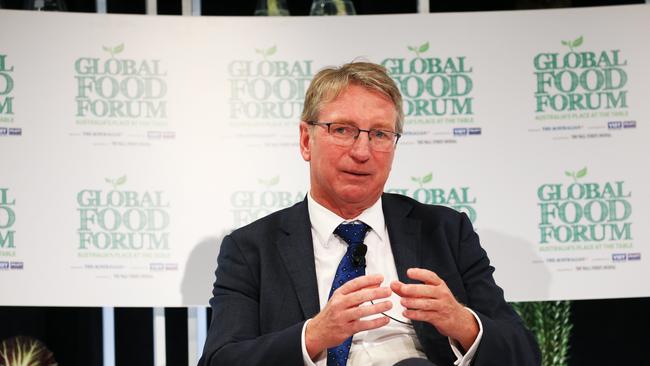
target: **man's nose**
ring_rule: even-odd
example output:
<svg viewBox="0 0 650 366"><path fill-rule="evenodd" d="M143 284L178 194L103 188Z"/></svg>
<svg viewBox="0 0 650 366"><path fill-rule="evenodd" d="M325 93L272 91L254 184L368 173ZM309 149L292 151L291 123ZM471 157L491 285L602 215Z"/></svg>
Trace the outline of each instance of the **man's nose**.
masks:
<svg viewBox="0 0 650 366"><path fill-rule="evenodd" d="M370 137L368 132L364 131L360 131L359 135L354 141L350 151L350 155L357 160L364 161L369 159L371 154L370 153L371 149L370 144Z"/></svg>

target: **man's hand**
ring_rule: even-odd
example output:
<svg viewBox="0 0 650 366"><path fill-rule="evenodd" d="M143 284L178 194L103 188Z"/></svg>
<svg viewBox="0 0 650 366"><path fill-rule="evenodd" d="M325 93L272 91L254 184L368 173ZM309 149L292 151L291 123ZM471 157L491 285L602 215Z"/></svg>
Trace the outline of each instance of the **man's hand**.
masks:
<svg viewBox="0 0 650 366"><path fill-rule="evenodd" d="M432 325L442 334L459 342L465 351L469 349L478 335L479 327L475 317L463 305L458 302L443 280L431 271L418 268L409 268L406 275L412 279L422 281L424 284L405 284L399 281L393 281L390 288L401 297L401 304L408 309L403 312L404 317L412 320L428 322Z"/></svg>
<svg viewBox="0 0 650 366"><path fill-rule="evenodd" d="M347 338L358 332L378 328L388 324L390 318L382 317L370 320L361 320L361 318L381 313L389 310L393 307L390 301L377 302L373 305L360 305L371 300L376 300L389 297L392 293L388 287L379 287L383 280L383 275L365 275L349 281L341 286L334 292L326 305L307 325L305 332L305 343L308 354L312 360L321 352L328 348L339 345Z"/></svg>

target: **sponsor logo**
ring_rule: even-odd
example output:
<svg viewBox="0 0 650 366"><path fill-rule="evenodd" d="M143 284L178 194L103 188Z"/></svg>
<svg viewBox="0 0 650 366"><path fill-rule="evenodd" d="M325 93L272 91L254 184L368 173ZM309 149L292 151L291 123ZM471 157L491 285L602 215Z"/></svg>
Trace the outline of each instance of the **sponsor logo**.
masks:
<svg viewBox="0 0 650 366"><path fill-rule="evenodd" d="M551 243L567 244L589 243L578 247L584 249L599 249L614 242L623 240L627 241L632 240L632 205L630 201L631 193L625 187L625 181L587 182L582 181L588 174L587 166L577 171L566 171L565 176L572 178L573 183L547 183L538 187L537 194L540 217L539 226L540 244L547 245Z"/></svg>
<svg viewBox="0 0 650 366"><path fill-rule="evenodd" d="M16 231L12 229L15 224L16 220L15 206L16 200L10 196L9 188L0 188L0 253L7 249L13 250L16 248L15 243L15 239Z"/></svg>
<svg viewBox="0 0 650 366"><path fill-rule="evenodd" d="M626 88L628 81L628 76L626 71L627 61L618 49L594 51L587 51L577 50L584 44L584 37L581 36L573 40L560 42L569 48L569 52L545 52L535 55L533 62L535 72L536 86L534 95L536 100L535 113L581 112L591 113L576 113L576 118L594 117L599 115L590 112L609 110L624 110L628 108L627 102L628 92Z"/></svg>
<svg viewBox="0 0 650 366"><path fill-rule="evenodd" d="M453 135L456 136L480 135L481 135L481 128L454 128L453 131Z"/></svg>
<svg viewBox="0 0 650 366"><path fill-rule="evenodd" d="M623 128L636 128L636 121L624 121L623 124Z"/></svg>
<svg viewBox="0 0 650 366"><path fill-rule="evenodd" d="M11 95L14 88L14 80L12 76L15 67L9 65L7 61L7 55L1 54L0 55L0 121L5 122L12 122L14 117L9 117L14 114L13 107L14 97Z"/></svg>
<svg viewBox="0 0 650 366"><path fill-rule="evenodd" d="M622 122L618 121L614 121L612 122L608 122L608 129L621 129L623 126Z"/></svg>
<svg viewBox="0 0 650 366"><path fill-rule="evenodd" d="M275 59L279 49L275 45L265 49L254 49L261 59L251 60L233 60L228 65L229 115L232 120L255 121L289 120L293 122L300 116L307 87L313 75L312 70L312 60L281 60Z"/></svg>
<svg viewBox="0 0 650 366"><path fill-rule="evenodd" d="M470 187L465 186L455 187L427 187L433 180L433 175L431 172L419 177L415 176L411 177L411 182L417 183L417 187L413 188L389 188L385 192L400 194L414 199L422 203L429 204L447 206L457 211L465 213L473 223L477 221L477 211L475 207L477 200L473 195Z"/></svg>
<svg viewBox="0 0 650 366"><path fill-rule="evenodd" d="M234 227L239 227L254 221L271 213L280 209L288 207L298 202L302 201L305 197L305 192L280 190L276 188L280 181L280 177L276 176L269 179L258 179L258 182L262 188L257 190L242 190L233 192L230 197L231 209L233 216L233 223Z"/></svg>
<svg viewBox="0 0 650 366"><path fill-rule="evenodd" d="M429 57L425 55L430 49L429 41L417 46L407 46L408 51L413 53L415 57L397 58L386 58L380 63L387 69L402 93L404 104L405 117L429 117L424 119L425 122L437 122L433 117L454 116L470 116L474 115L473 106L473 81L471 76L473 71L465 56L447 57Z"/></svg>
<svg viewBox="0 0 650 366"><path fill-rule="evenodd" d="M127 177L123 176L116 179L104 179L113 188L109 190L87 189L79 191L76 198L79 214L78 245L77 249L80 254L91 251L96 252L126 251L140 253L144 256L148 253L168 254L170 247L169 238L170 234L169 229L171 220L169 211L170 205L163 191L146 191L124 190L119 187L127 183Z"/></svg>
<svg viewBox="0 0 650 366"><path fill-rule="evenodd" d="M78 124L87 124L129 126L165 125L167 117L167 88L166 73L159 59L140 59L120 58L119 55L127 49L123 43L114 47L102 47L109 57L82 57L75 60L74 66L77 91L75 110Z"/></svg>

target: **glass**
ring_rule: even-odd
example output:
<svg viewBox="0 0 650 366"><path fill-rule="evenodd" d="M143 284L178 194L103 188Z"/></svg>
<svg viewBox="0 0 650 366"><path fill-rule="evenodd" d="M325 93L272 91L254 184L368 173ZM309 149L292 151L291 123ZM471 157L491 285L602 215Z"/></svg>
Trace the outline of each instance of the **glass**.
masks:
<svg viewBox="0 0 650 366"><path fill-rule="evenodd" d="M254 15L257 16L290 16L289 11L286 5L286 0L258 0Z"/></svg>
<svg viewBox="0 0 650 366"><path fill-rule="evenodd" d="M362 132L366 132L368 135L370 148L377 151L389 152L394 148L401 135L395 132L386 130L376 129L363 130L354 125L342 123L308 121L307 123L314 126L319 126L326 127L335 144L346 147L352 146Z"/></svg>
<svg viewBox="0 0 650 366"><path fill-rule="evenodd" d="M311 7L310 14L314 16L331 15L357 15L352 1L344 0L313 0Z"/></svg>

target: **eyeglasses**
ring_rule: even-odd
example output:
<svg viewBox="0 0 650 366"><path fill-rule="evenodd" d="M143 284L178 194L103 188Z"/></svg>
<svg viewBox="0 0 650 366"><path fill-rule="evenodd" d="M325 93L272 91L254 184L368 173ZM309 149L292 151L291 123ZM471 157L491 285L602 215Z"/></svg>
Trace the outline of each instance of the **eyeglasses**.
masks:
<svg viewBox="0 0 650 366"><path fill-rule="evenodd" d="M371 129L367 130L361 129L356 126L350 124L329 122L323 122L307 121L308 125L326 127L335 144L346 147L352 146L359 136L361 132L366 132L368 135L370 148L376 151L384 152L388 152L392 150L401 136L400 134L392 131L377 129Z"/></svg>

